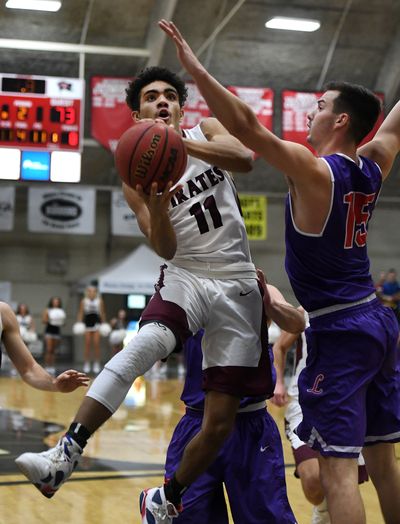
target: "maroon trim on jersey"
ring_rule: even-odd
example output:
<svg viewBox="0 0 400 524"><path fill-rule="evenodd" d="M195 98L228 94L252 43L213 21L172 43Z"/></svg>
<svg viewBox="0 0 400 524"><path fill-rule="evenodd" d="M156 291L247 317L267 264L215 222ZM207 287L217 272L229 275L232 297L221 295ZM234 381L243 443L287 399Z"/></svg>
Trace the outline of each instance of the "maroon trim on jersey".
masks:
<svg viewBox="0 0 400 524"><path fill-rule="evenodd" d="M184 343L192 334L189 328L186 313L178 304L169 301L163 300L159 292L162 287L164 287L164 271L168 266L165 264L160 267L160 276L155 288L156 288L156 292L153 296L143 312L140 321L140 326L150 322L160 322L170 329L174 334L177 340L177 346L176 350L181 350L181 347Z"/></svg>
<svg viewBox="0 0 400 524"><path fill-rule="evenodd" d="M265 313L263 313L260 329L260 336L262 347L260 358L257 367L229 366L218 366L207 368L203 371L203 389L208 390L217 391L235 396L243 397L264 396L264 398L269 398L273 396L275 382L272 371L272 367L268 345L268 333Z"/></svg>
<svg viewBox="0 0 400 524"><path fill-rule="evenodd" d="M319 453L305 444L296 449L292 448L293 455L295 460L296 467L294 472L295 478L300 478L298 473L297 468L301 463L307 460L314 458L318 459ZM358 483L361 484L369 480L368 472L365 465L358 465ZM285 421L286 425L287 423L286 419Z"/></svg>
<svg viewBox="0 0 400 524"><path fill-rule="evenodd" d="M305 444L296 449L292 448L292 450L296 466L294 474L297 478L300 478L298 473L297 468L301 463L311 459L318 459L319 453Z"/></svg>
<svg viewBox="0 0 400 524"><path fill-rule="evenodd" d="M296 349L296 359L295 364L296 368L301 359L303 355L303 339L301 335L300 335L297 340Z"/></svg>
<svg viewBox="0 0 400 524"><path fill-rule="evenodd" d="M359 465L358 468L358 483L361 484L369 480L369 477L366 466L364 465Z"/></svg>

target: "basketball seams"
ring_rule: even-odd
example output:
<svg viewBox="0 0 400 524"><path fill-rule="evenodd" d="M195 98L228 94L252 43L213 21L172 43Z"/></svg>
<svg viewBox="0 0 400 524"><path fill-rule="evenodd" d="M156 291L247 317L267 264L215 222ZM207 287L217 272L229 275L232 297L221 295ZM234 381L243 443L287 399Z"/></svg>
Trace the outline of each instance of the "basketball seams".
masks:
<svg viewBox="0 0 400 524"><path fill-rule="evenodd" d="M142 124L146 127L141 129L137 127L138 123L127 130L120 140L115 155L116 164L120 175L126 184L135 189L136 185L141 185L144 192L148 193L152 183L156 181L159 185L159 191L163 191L169 181L176 183L182 176L187 164L187 152L181 134L168 126L155 123ZM182 158L175 158L181 154Z"/></svg>
<svg viewBox="0 0 400 524"><path fill-rule="evenodd" d="M154 174L151 180L147 186L146 185L146 189L151 185L155 178L157 178L157 183L158 181L158 172L163 161L166 148L168 144L168 138L169 140L168 131L169 131L167 126L165 126L165 132L163 148L161 152L160 159L156 168L154 172ZM163 191L164 187L162 188L157 188L161 191Z"/></svg>
<svg viewBox="0 0 400 524"><path fill-rule="evenodd" d="M128 176L130 184L129 185L135 189L136 185L135 183L135 188L132 184L132 183L131 174L132 176L131 169L133 159L142 140L145 134L152 129L155 125L156 124L152 124L144 130L144 131L139 137L136 142L135 146L130 156L129 164L128 169Z"/></svg>

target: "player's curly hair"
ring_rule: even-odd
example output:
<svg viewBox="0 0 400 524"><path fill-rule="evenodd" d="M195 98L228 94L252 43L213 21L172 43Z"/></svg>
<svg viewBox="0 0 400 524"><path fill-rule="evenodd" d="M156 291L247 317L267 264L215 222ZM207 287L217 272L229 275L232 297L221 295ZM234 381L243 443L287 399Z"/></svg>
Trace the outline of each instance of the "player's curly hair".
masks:
<svg viewBox="0 0 400 524"><path fill-rule="evenodd" d="M183 80L174 73L165 68L154 66L142 70L136 78L128 84L128 88L126 90L126 103L132 111L138 111L140 108L140 93L143 87L155 81L163 81L169 84L175 88L178 94L180 107L183 107L187 98L187 89Z"/></svg>
<svg viewBox="0 0 400 524"><path fill-rule="evenodd" d="M341 81L331 81L324 86L325 90L339 91L339 95L334 100L333 107L334 113L347 113L350 117L350 132L357 145L363 140L373 128L378 118L381 111L381 101L373 92L363 86Z"/></svg>

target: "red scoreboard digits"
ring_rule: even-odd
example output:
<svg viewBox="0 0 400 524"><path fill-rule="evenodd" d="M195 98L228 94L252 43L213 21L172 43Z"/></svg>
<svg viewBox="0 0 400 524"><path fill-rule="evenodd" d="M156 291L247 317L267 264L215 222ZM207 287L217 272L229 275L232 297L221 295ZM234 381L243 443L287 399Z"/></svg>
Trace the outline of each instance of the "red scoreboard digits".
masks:
<svg viewBox="0 0 400 524"><path fill-rule="evenodd" d="M83 79L69 78L26 76L0 73L0 147L27 149L38 149L50 151L64 150L69 151L82 151L82 127L84 84Z"/></svg>

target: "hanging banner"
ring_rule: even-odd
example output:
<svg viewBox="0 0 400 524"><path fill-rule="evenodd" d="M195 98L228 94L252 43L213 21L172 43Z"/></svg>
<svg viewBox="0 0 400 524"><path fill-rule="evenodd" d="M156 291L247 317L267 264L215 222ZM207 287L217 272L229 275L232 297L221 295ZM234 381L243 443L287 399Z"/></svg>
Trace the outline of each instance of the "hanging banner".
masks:
<svg viewBox="0 0 400 524"><path fill-rule="evenodd" d="M128 83L133 78L123 77L118 78L104 77L93 77L91 81L91 135L95 139L104 147L114 153L118 141L123 132L129 128L133 123L130 110L125 101L126 94L124 90L128 87Z"/></svg>
<svg viewBox="0 0 400 524"><path fill-rule="evenodd" d="M304 145L314 152L314 150L307 141L308 132L307 123L307 114L316 108L318 99L322 96L323 92L303 92L284 90L282 93L282 138L291 141ZM362 142L361 145L371 140L377 131L384 119L384 113L382 111L376 124L373 129ZM377 96L381 99L383 107L384 95L378 92Z"/></svg>
<svg viewBox="0 0 400 524"><path fill-rule="evenodd" d="M237 96L251 107L256 114L258 119L261 124L271 131L273 130L273 109L274 93L272 89L266 88L240 87L230 86L227 89Z"/></svg>
<svg viewBox="0 0 400 524"><path fill-rule="evenodd" d="M116 190L112 191L111 214L111 231L112 235L136 237L142 237L144 236L139 227L135 215L129 207L121 190Z"/></svg>
<svg viewBox="0 0 400 524"><path fill-rule="evenodd" d="M307 114L315 109L318 100L323 92L301 92L285 90L282 93L282 138L291 141L307 146L312 152L313 150L307 141L308 130L307 123Z"/></svg>
<svg viewBox="0 0 400 524"><path fill-rule="evenodd" d="M79 234L83 235L94 234L95 230L95 208L96 196L95 189L85 188L74 189L70 188L61 189L50 187L33 188L31 187L28 194L28 230L34 232L40 232L62 234Z"/></svg>
<svg viewBox="0 0 400 524"><path fill-rule="evenodd" d="M212 115L204 99L197 88L196 84L192 83L185 83L188 91L188 96L184 108L184 114L181 126L186 129L189 129L197 125L205 118L206 118Z"/></svg>
<svg viewBox="0 0 400 524"><path fill-rule="evenodd" d="M13 230L14 226L15 195L15 186L2 186L0 192L0 231L9 231Z"/></svg>
<svg viewBox="0 0 400 524"><path fill-rule="evenodd" d="M261 195L239 194L239 198L247 233L249 240L267 240L267 197Z"/></svg>
<svg viewBox="0 0 400 524"><path fill-rule="evenodd" d="M262 125L271 131L273 130L273 107L274 93L272 89L266 88L240 87L230 86L226 88L249 105L256 114L257 118ZM254 158L256 158L260 155L254 154Z"/></svg>

